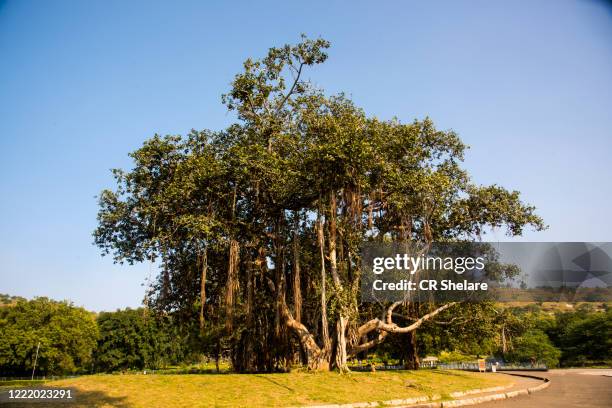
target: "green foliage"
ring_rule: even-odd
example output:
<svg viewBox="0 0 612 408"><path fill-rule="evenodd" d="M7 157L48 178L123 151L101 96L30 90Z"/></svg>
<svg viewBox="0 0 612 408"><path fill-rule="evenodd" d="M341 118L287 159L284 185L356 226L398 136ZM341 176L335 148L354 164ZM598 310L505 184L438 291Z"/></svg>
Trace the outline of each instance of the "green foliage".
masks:
<svg viewBox="0 0 612 408"><path fill-rule="evenodd" d="M512 331L518 330L514 326L519 321L512 319L512 325L508 317L499 306L491 302L473 302L457 305L452 309L445 312L435 319L427 322L419 329L417 337L418 351L419 356L423 357L429 355L435 356L442 352L448 351L464 356L486 356L496 354L500 348L500 337L501 327L505 326L507 333L512 326Z"/></svg>
<svg viewBox="0 0 612 408"><path fill-rule="evenodd" d="M98 335L97 327L92 313L66 302L58 302L42 297L30 301L20 300L12 306L0 308L0 368L3 374L23 375L32 372L37 346L40 342L37 364L37 372L41 374L69 374L87 370L91 368L92 355Z"/></svg>
<svg viewBox="0 0 612 408"><path fill-rule="evenodd" d="M467 355L457 351L453 350L454 351L441 351L438 356L439 360L441 363L464 362L470 362L474 360L474 357L471 355Z"/></svg>
<svg viewBox="0 0 612 408"><path fill-rule="evenodd" d="M599 365L604 365L608 366L612 365L612 310L605 311L586 313L580 311L567 313L558 317L560 326L556 329L557 333L557 342L563 353L562 358L562 364L570 366Z"/></svg>
<svg viewBox="0 0 612 408"><path fill-rule="evenodd" d="M427 322L418 332L418 350L420 356L436 355L445 350L452 350L463 355L493 355L510 362L528 363L534 360L545 363L551 367L559 366L612 366L612 313L606 304L600 305L586 303L578 306L573 311L558 311L558 304L555 312L543 309L541 305L531 304L520 307L509 307L502 304L477 303L460 305L454 309L452 315L442 315L439 320ZM400 350L406 347L405 343L390 342L390 346ZM446 324L449 319L455 324ZM456 361L461 361L458 356Z"/></svg>
<svg viewBox="0 0 612 408"><path fill-rule="evenodd" d="M183 361L184 343L178 331L169 318L152 316L144 309L128 309L112 312L104 312L99 315L97 321L99 327L100 335L95 354L95 370L111 372L118 370L150 368L154 369L164 367L169 364L176 364Z"/></svg>
<svg viewBox="0 0 612 408"><path fill-rule="evenodd" d="M502 357L516 361L529 361L534 357L543 362L550 364L565 366L610 366L612 362L612 312L604 306L603 310L591 302L577 306L576 310L566 311L547 312L537 305L530 305L525 307L505 309L506 322L514 322L514 328L508 331L509 353Z"/></svg>
<svg viewBox="0 0 612 408"><path fill-rule="evenodd" d="M546 334L542 330L534 329L527 332L517 339L514 344L514 348L507 356L508 361L515 362L540 362L545 364L549 367L557 367L562 352L554 346Z"/></svg>

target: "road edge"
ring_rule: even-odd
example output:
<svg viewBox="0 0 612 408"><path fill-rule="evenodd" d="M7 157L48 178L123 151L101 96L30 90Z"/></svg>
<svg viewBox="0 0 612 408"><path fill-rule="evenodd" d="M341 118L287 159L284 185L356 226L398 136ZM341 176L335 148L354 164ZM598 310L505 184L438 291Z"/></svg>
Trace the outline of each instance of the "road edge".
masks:
<svg viewBox="0 0 612 408"><path fill-rule="evenodd" d="M524 395L528 395L540 391L549 387L551 382L549 378L532 375L512 373L500 372L500 374L530 378L543 381L543 383L536 386L518 390L498 393L484 396L443 401L431 401L442 398L440 395L426 396L400 400L393 400L373 402L365 402L342 404L311 405L305 407L312 408L372 408L376 407L383 408L442 408L475 405L492 401L512 398ZM459 396L496 391L508 387L502 386L482 389L470 390L461 393L457 392L450 395Z"/></svg>

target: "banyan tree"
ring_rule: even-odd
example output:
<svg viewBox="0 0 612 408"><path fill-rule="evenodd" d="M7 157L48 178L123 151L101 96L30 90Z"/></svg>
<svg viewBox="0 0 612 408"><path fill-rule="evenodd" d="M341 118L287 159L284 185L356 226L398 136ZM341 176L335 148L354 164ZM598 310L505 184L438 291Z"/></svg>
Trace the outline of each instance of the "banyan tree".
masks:
<svg viewBox="0 0 612 408"><path fill-rule="evenodd" d="M221 131L193 131L185 137L156 135L131 154L135 165L130 171L114 170L116 188L101 192L95 243L119 262L156 262L160 272L149 293L149 305L156 310L181 316L185 322L197 322L202 340L228 352L235 370L245 372L278 370L300 362L312 370L347 369L347 358L370 350L394 334L412 332L439 313L452 313L453 303L414 307L406 302L373 305L360 303L361 246L365 241L392 240L421 243L478 239L487 228L505 228L510 235L519 235L527 225L541 230L543 225L534 208L521 202L518 193L498 186L478 186L461 167L465 146L454 132L437 130L429 118L406 123L369 117L343 94L329 96L306 79L307 70L327 60L328 41L304 39L297 45L271 49L262 60L247 60L222 101L236 116L236 123ZM413 315L409 323L396 321L397 311Z"/></svg>

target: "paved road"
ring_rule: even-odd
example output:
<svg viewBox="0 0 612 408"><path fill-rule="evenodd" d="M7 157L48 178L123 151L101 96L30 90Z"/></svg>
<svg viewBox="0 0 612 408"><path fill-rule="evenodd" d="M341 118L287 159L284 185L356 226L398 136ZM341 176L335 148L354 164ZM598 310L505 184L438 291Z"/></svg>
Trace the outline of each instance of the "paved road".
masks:
<svg viewBox="0 0 612 408"><path fill-rule="evenodd" d="M491 402L477 405L482 408L523 408L527 407L547 408L551 407L562 408L578 407L583 408L612 408L612 370L580 369L569 369L565 370L551 370L545 373L536 374L547 377L551 380L551 385L543 390L527 396L521 396L505 400Z"/></svg>

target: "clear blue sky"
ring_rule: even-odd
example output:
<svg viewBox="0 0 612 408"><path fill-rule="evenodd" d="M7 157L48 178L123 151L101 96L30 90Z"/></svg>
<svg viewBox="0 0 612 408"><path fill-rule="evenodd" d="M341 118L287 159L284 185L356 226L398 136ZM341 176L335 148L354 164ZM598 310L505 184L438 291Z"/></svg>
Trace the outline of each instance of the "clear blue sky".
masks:
<svg viewBox="0 0 612 408"><path fill-rule="evenodd" d="M311 73L311 79L331 92L345 91L371 115L408 121L429 115L441 129L454 129L471 147L464 163L479 184L497 183L523 192L524 199L536 205L550 227L547 232L526 234L523 240L552 241L612 241L612 181L612 10L602 2L583 0L574 1L358 2L217 2L85 1L0 1L0 292L29 297L40 295L69 300L95 310L139 305L143 295L142 284L150 266L116 266L92 245L91 233L96 224L96 193L112 184L109 168L130 166L127 154L155 133L185 134L190 128L222 129L231 119L219 101L245 57L263 55L268 47L298 41L300 33L327 38L333 43L328 62ZM504 239L499 233L489 239Z"/></svg>

